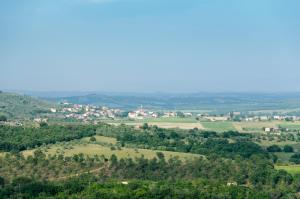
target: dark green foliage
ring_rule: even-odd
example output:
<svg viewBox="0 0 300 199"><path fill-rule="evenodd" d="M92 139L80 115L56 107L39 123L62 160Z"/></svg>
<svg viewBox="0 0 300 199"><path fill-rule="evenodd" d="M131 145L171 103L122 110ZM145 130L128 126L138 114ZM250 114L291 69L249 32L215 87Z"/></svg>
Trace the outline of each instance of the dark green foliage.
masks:
<svg viewBox="0 0 300 199"><path fill-rule="evenodd" d="M165 158L163 153L161 152L157 152L156 154L159 159L164 159Z"/></svg>
<svg viewBox="0 0 300 199"><path fill-rule="evenodd" d="M93 135L90 139L91 142L95 142L96 140L96 139Z"/></svg>
<svg viewBox="0 0 300 199"><path fill-rule="evenodd" d="M210 183L206 181L200 181L190 182L181 180L173 182L165 181L158 182L137 180L131 181L125 185L117 181L106 182L100 183L94 180L90 180L87 184L88 179L93 179L88 176L79 178L71 179L61 183L43 182L30 179L17 179L16 182L11 184L4 189L0 190L0 197L5 198L37 198L35 197L44 198L85 198L94 199L98 198L105 199L123 199L130 198L135 199L142 198L146 199L159 198L167 198L180 199L184 198L188 199L207 198L238 198L242 199L245 198L254 199L261 198L259 199L270 198L267 192L261 191L254 191L246 187L234 186L228 186L218 183Z"/></svg>
<svg viewBox="0 0 300 199"><path fill-rule="evenodd" d="M189 131L170 129L165 129L150 127L146 130L140 131L131 129L133 130L120 131L117 137L118 141L130 145L136 145L140 147L154 149L183 152L202 154L206 155L208 154L215 153L224 157L232 158L237 155L248 158L252 155L256 154L260 154L266 157L268 156L267 152L263 150L260 146L252 142L248 141L251 136L247 134L241 134L237 132L232 131L221 134L217 134L216 132L212 132L202 131L195 129ZM228 140L229 138L236 141L231 144Z"/></svg>
<svg viewBox="0 0 300 199"><path fill-rule="evenodd" d="M290 153L294 152L294 148L293 147L289 145L285 145L283 149L283 151L287 153Z"/></svg>
<svg viewBox="0 0 300 199"><path fill-rule="evenodd" d="M294 162L296 164L300 164L300 153L297 153L291 156L289 161L292 162Z"/></svg>
<svg viewBox="0 0 300 199"><path fill-rule="evenodd" d="M5 179L4 178L0 176L0 187L4 186L5 182Z"/></svg>
<svg viewBox="0 0 300 199"><path fill-rule="evenodd" d="M123 125L116 127L111 125L101 124L102 125L56 126L45 126L38 128L29 128L0 126L0 146L7 150L21 150L28 147L60 141L65 141L98 134L117 138L120 145L137 148L145 148L202 154L206 156L184 161L175 157L167 159L162 152L157 152L157 157L146 160L143 156L138 158L118 158L115 154L109 158L95 156L89 157L82 154L77 154L72 157L64 157L63 155L47 156L40 150L35 150L33 156L24 157L17 153L7 153L4 157L0 157L0 175L4 178L0 192L0 198L113 198L282 198L293 198L299 190L300 180L283 171L275 171L273 163L275 157L256 144L250 141L251 135L234 132L217 133L197 130L162 129L155 126L139 129ZM291 157L300 162L300 153ZM73 176L80 176L78 179Z"/></svg>
<svg viewBox="0 0 300 199"><path fill-rule="evenodd" d="M140 128L144 130L147 130L149 127L148 123L144 123Z"/></svg>
<svg viewBox="0 0 300 199"><path fill-rule="evenodd" d="M4 93L0 93L0 113L4 114L10 119L18 118L21 119L33 117L50 112L50 108L57 106L50 103L33 97L22 95L10 93L2 92Z"/></svg>
<svg viewBox="0 0 300 199"><path fill-rule="evenodd" d="M7 117L4 115L0 115L0 121L7 121Z"/></svg>
<svg viewBox="0 0 300 199"><path fill-rule="evenodd" d="M48 125L48 123L46 122L42 122L38 125L41 127L47 127Z"/></svg>
<svg viewBox="0 0 300 199"><path fill-rule="evenodd" d="M73 197L78 198L270 198L277 194L283 197L289 194L295 194L294 183L292 176L283 171L276 171L270 161L258 156L253 156L249 159L245 160L238 158L234 160L229 160L215 157L201 158L183 162L176 158L166 160L162 157L158 159L154 158L149 160L142 157L134 159L128 158L119 160L115 155L112 155L108 165L94 162L100 166L99 172L89 175L85 172L81 171L82 175L78 178L67 178L63 181L55 182L43 181L38 178L34 180L24 173L20 174L26 177L18 177L13 180L0 189L0 198L32 198L39 197L46 198L50 197L65 198ZM48 174L73 160L66 157L51 157L47 160L39 150L30 158L24 159L24 157L7 157L0 160L4 167L7 163L13 169L20 165L24 165L19 169L24 169L33 164L36 173L42 172L45 168L41 165L46 165ZM74 163L78 168L83 167L87 169L90 164L91 159L78 155ZM56 167L47 167L51 163L56 162ZM36 159L37 163L32 163L31 158ZM228 185L229 182L234 182L236 185ZM90 170L95 170L92 166Z"/></svg>
<svg viewBox="0 0 300 199"><path fill-rule="evenodd" d="M270 152L280 152L283 150L277 145L272 145L268 147L267 146L267 151Z"/></svg>
<svg viewBox="0 0 300 199"><path fill-rule="evenodd" d="M83 137L92 136L96 133L97 126L80 125L76 126L59 126L55 125L49 126L44 124L42 128L26 127L16 127L0 125L0 151L19 151L23 150L44 144L48 144L53 143L60 141L69 141L75 139L79 139Z"/></svg>

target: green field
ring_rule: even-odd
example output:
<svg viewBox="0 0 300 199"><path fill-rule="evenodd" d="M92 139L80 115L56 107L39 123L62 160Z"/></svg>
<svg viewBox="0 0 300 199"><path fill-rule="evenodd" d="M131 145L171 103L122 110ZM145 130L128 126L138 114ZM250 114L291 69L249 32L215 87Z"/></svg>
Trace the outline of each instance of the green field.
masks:
<svg viewBox="0 0 300 199"><path fill-rule="evenodd" d="M277 163L289 163L289 160L290 158L294 153L277 152L275 153L274 153L278 158Z"/></svg>
<svg viewBox="0 0 300 199"><path fill-rule="evenodd" d="M227 122L227 121L225 122L201 122L202 126L203 124L204 129L209 130L220 132L233 130L237 130L236 129L233 124L232 122Z"/></svg>
<svg viewBox="0 0 300 199"><path fill-rule="evenodd" d="M292 122L294 123L290 122L292 123L286 123L280 124L280 127L285 128L287 128L291 130L300 130L300 123L296 123Z"/></svg>
<svg viewBox="0 0 300 199"><path fill-rule="evenodd" d="M294 141L280 141L282 142L276 141L272 141L264 140L258 143L258 144L264 147L267 147L273 145L277 145L282 147L286 145L290 145L295 147L296 146L298 142ZM296 148L298 148L297 146Z"/></svg>
<svg viewBox="0 0 300 199"><path fill-rule="evenodd" d="M204 129L201 123L199 122L194 118L185 118L172 117L168 118L154 118L139 120L120 120L110 121L107 123L118 125L124 123L122 124L137 126L137 127L143 125L144 123L148 123L150 125L155 125L162 128L172 128L191 129L196 128L200 129Z"/></svg>
<svg viewBox="0 0 300 199"><path fill-rule="evenodd" d="M277 165L274 167L278 170L284 170L293 175L300 174L300 165L295 165L281 166Z"/></svg>
<svg viewBox="0 0 300 199"><path fill-rule="evenodd" d="M117 142L117 140L115 138L102 136L96 135L97 136L93 136L95 137L97 142L101 142L109 144L116 144ZM83 138L82 140L88 142L90 139L90 137L85 137L87 138Z"/></svg>
<svg viewBox="0 0 300 199"><path fill-rule="evenodd" d="M233 130L241 132L250 133L263 133L263 128L266 127L272 128L273 127L281 127L288 128L292 130L300 130L300 122L273 121L257 121L249 122L241 121L243 122L223 121L219 121L209 122L203 121L199 122L194 118L183 118L173 117L175 118L169 117L171 118L157 118L138 120L118 120L102 121L107 122L111 124L119 124L123 123L129 125L140 126L145 123L147 123L150 125L156 125L162 128L175 128L190 129L195 128L220 132Z"/></svg>

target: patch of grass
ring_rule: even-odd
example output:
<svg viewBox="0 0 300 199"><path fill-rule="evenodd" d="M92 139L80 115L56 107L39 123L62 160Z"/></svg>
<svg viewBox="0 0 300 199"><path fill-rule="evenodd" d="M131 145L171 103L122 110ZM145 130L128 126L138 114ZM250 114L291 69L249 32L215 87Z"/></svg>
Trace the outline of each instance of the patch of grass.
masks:
<svg viewBox="0 0 300 199"><path fill-rule="evenodd" d="M121 123L128 125L140 126L144 124L144 123L148 123L150 125L155 125L162 128L171 128L190 129L196 128L200 129L204 129L201 123L199 122L194 118L183 118L175 117L172 117L168 118L154 118L139 120L117 120L109 122L111 124L116 124L114 125L123 124Z"/></svg>
<svg viewBox="0 0 300 199"><path fill-rule="evenodd" d="M97 135L92 137L95 137L97 142L102 142L110 144L116 144L117 142L116 138L102 136ZM82 140L87 142L90 141L90 137L85 137L87 138L83 138Z"/></svg>
<svg viewBox="0 0 300 199"><path fill-rule="evenodd" d="M189 129L197 128L200 129L204 129L201 123L177 123L161 122L148 122L149 125L155 125L161 128L172 128ZM145 123L124 123L127 125L133 125L138 127L144 124Z"/></svg>
<svg viewBox="0 0 300 199"><path fill-rule="evenodd" d="M121 148L114 146L118 141L114 138L102 136L94 136L97 142L100 142L112 145L113 146L105 146L100 144L94 143L89 143L90 137L83 138L80 142L71 142L55 144L48 146L46 151L44 147L40 147L46 154L55 155L62 153L66 156L71 156L82 153L82 154L90 156L97 155L103 155L106 157L110 157L113 153L119 158L124 158L129 157L134 158L143 156L149 159L156 157L156 152L163 152L167 160L172 157L176 157L176 156L182 160L186 160L192 158L200 157L201 155L196 154L176 152L164 151L144 149L127 148L123 147ZM33 155L34 150L27 150L22 152L25 157L26 156Z"/></svg>
<svg viewBox="0 0 300 199"><path fill-rule="evenodd" d="M298 143L295 141L275 141L277 140L271 141L265 140L261 140L261 142L257 143L260 145L264 147L267 147L273 145L277 145L281 147L283 147L285 145L290 145L292 146Z"/></svg>
<svg viewBox="0 0 300 199"><path fill-rule="evenodd" d="M275 168L278 170L284 170L291 174L292 175L300 174L300 165L291 165L283 166L275 165Z"/></svg>
<svg viewBox="0 0 300 199"><path fill-rule="evenodd" d="M118 149L112 150L111 147L103 146L95 144L75 144L77 145L73 145L71 149L64 149L63 147L59 146L53 146L48 149L46 153L49 154L53 155L57 154L57 151L63 151L64 155L67 156L73 156L73 155L82 153L82 154L91 156L96 155L104 155L105 157L109 157L113 154L114 154L119 158L125 158L130 157L132 158L139 157L143 156L148 159L156 157L156 153L161 152L165 154L166 159L177 156L179 158L183 160L199 157L201 155L186 153L173 152L165 151L161 151L144 149L124 148L124 147L119 150ZM24 156L34 155L33 154L34 150L28 150L23 152Z"/></svg>
<svg viewBox="0 0 300 199"><path fill-rule="evenodd" d="M289 163L289 161L290 157L295 153L288 153L280 152L276 152L278 153L274 153L278 158L277 163Z"/></svg>
<svg viewBox="0 0 300 199"><path fill-rule="evenodd" d="M234 127L232 122L222 122L216 121L218 122L201 122L201 123L206 130L210 130L220 132L228 131L232 130L236 130L236 128Z"/></svg>
<svg viewBox="0 0 300 199"><path fill-rule="evenodd" d="M7 152L0 152L0 157L4 157L6 153Z"/></svg>
<svg viewBox="0 0 300 199"><path fill-rule="evenodd" d="M234 125L238 130L246 132L262 132L264 127L278 127L280 123L279 121L256 121L252 122L234 122Z"/></svg>
<svg viewBox="0 0 300 199"><path fill-rule="evenodd" d="M280 124L280 127L285 128L287 128L291 130L300 130L300 123L298 122L294 122L296 123L289 122L291 123L286 123Z"/></svg>
<svg viewBox="0 0 300 199"><path fill-rule="evenodd" d="M194 123L198 121L195 118L191 117L184 118L176 117L169 117L163 118L165 117L161 117L159 118L150 118L139 120L115 120L112 122L123 123L144 123L153 122L160 123L158 122L177 123Z"/></svg>

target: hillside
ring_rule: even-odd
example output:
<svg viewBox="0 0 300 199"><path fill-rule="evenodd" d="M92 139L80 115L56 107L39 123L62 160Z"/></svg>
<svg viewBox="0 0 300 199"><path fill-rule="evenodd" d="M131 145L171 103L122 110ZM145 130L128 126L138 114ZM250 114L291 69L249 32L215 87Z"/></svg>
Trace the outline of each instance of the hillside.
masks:
<svg viewBox="0 0 300 199"><path fill-rule="evenodd" d="M263 93L206 93L184 94L169 94L165 93L155 94L107 94L97 93L81 96L50 98L45 99L58 102L59 101L67 101L72 103L87 104L92 104L132 110L142 105L146 108L154 109L185 110L202 110L219 113L225 113L229 111L259 111L263 110L266 111L270 110L275 111L282 111L298 113L300 105L300 93L271 93L273 94Z"/></svg>
<svg viewBox="0 0 300 199"><path fill-rule="evenodd" d="M15 118L27 118L35 116L41 114L49 112L50 107L54 107L51 103L35 98L29 96L16 94L14 93L0 92L0 115L4 115L8 118L10 119Z"/></svg>

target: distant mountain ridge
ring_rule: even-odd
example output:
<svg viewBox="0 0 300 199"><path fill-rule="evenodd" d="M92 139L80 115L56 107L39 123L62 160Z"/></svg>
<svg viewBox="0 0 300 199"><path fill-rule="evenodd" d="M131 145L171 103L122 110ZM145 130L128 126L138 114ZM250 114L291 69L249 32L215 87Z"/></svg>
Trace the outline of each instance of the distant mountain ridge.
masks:
<svg viewBox="0 0 300 199"><path fill-rule="evenodd" d="M16 94L14 93L0 92L0 115L4 115L9 118L20 119L28 118L36 116L43 113L48 113L51 107L55 106L49 102L33 97L25 95Z"/></svg>
<svg viewBox="0 0 300 199"><path fill-rule="evenodd" d="M124 94L92 94L80 96L49 98L44 98L53 102L66 101L81 104L90 104L113 107L114 108L119 108L127 110L134 109L142 105L146 108L152 109L185 110L200 110L216 112L241 111L275 110L294 109L300 109L300 93L222 93L206 93L184 94L171 94L162 93L158 94L140 94L136 95Z"/></svg>

